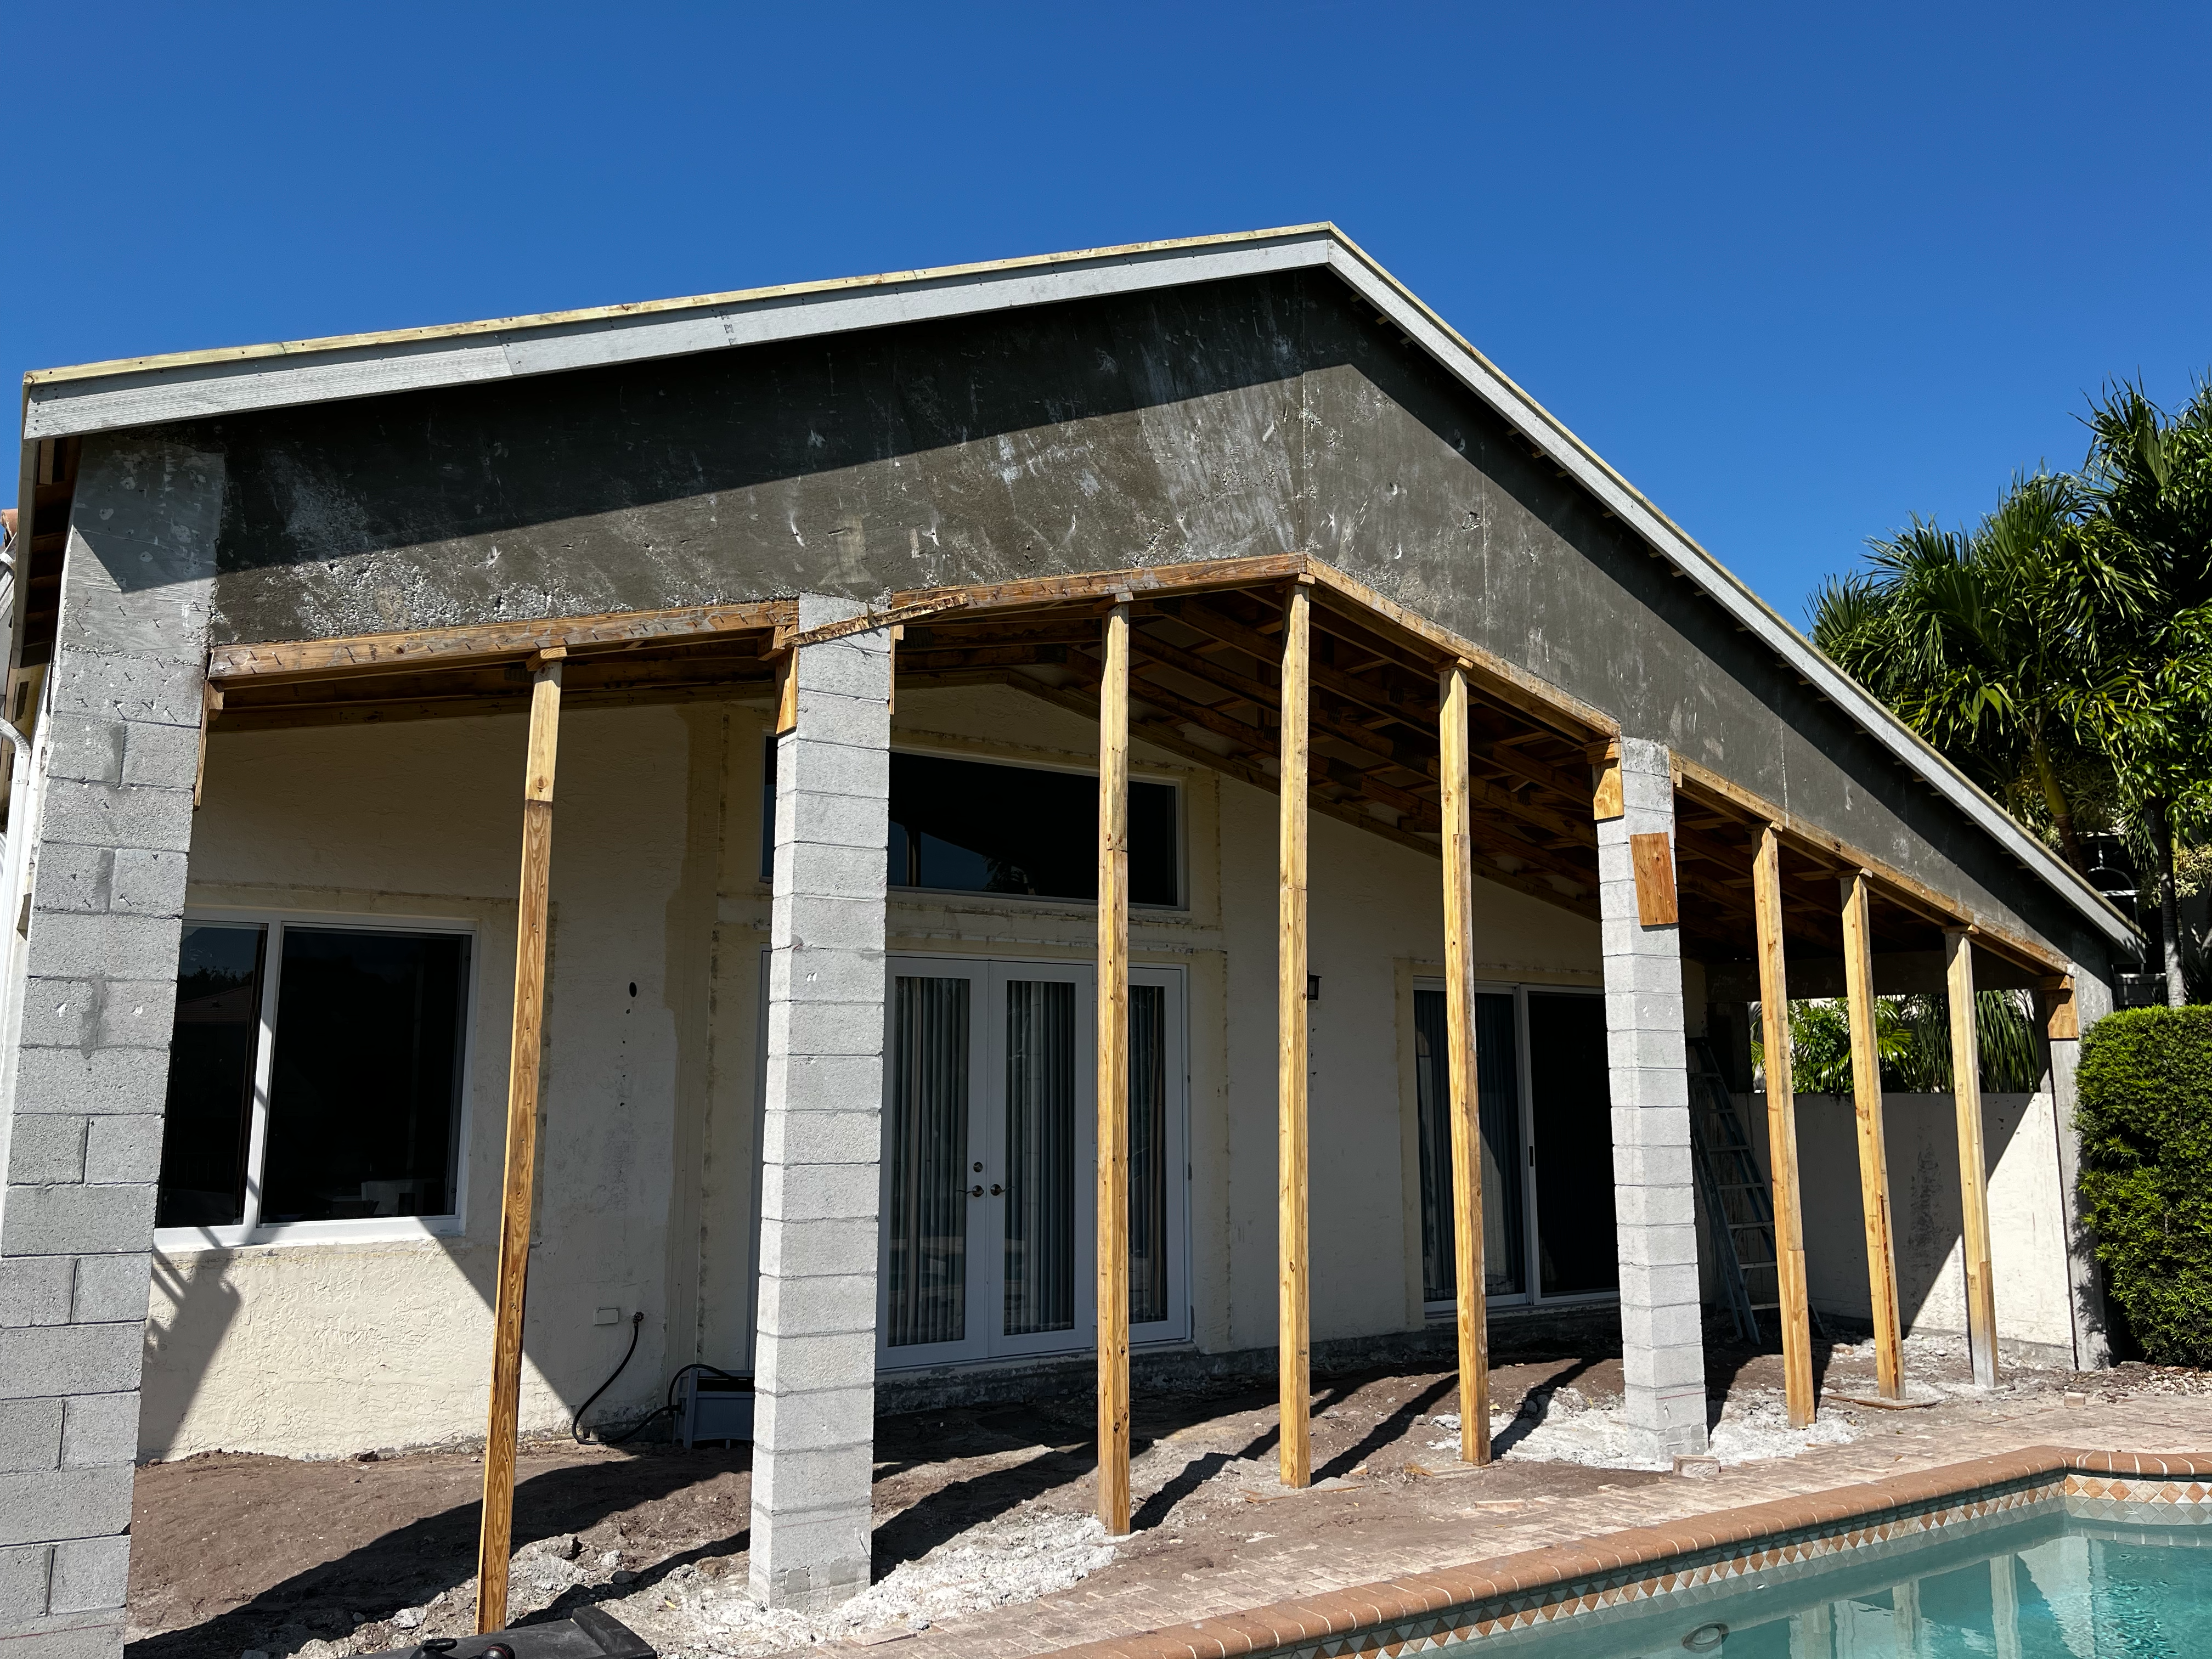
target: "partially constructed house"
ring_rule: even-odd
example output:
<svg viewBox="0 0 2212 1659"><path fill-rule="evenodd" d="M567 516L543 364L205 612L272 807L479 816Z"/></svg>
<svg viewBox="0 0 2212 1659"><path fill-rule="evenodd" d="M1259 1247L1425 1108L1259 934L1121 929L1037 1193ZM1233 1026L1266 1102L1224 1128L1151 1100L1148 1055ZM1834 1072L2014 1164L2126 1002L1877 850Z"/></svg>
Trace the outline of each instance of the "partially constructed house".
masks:
<svg viewBox="0 0 2212 1659"><path fill-rule="evenodd" d="M1887 1102L1863 1070L1858 1108L1772 1094L1777 1158L1764 1303L1791 1353L1792 1409L1811 1411L1806 1291L1893 1349L1899 1322L2094 1364L2097 1300L2069 1210L2073 1055L2136 942L2128 923L1336 229L1321 226L556 315L99 364L29 377L9 694L4 1211L0 1211L0 1628L21 1656L118 1650L132 1461L218 1447L309 1455L465 1438L501 1424L560 1430L640 1330L638 1356L598 1411L635 1418L691 1361L755 1380L754 1576L771 1599L818 1600L866 1582L873 1384L881 1374L1099 1360L1105 1510L1126 1445L1128 1350L1281 1351L1285 1479L1300 1480L1307 1345L1457 1323L1472 1361L1487 1320L1618 1304L1632 1417L1656 1456L1704 1446L1703 1304L1759 1278L1726 1206L1697 1226L1688 1041L1746 1092L1751 1000L1945 988L1968 1057L1975 985L2034 990L2050 1042L2036 1095ZM1469 1367L1468 1455L1485 1455L1478 1364Z"/></svg>

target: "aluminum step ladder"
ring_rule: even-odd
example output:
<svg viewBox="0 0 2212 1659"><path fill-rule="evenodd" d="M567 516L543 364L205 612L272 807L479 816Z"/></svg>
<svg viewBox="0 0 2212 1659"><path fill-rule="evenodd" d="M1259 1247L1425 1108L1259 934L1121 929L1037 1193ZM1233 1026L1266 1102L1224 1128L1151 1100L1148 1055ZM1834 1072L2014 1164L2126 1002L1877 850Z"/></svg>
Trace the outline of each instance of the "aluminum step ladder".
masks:
<svg viewBox="0 0 2212 1659"><path fill-rule="evenodd" d="M1762 1173L1708 1038L1689 1039L1691 1143L1696 1178L1705 1201L1719 1271L1739 1339L1750 1345L1761 1344L1759 1314L1779 1314L1778 1262L1770 1185ZM1825 1340L1828 1333L1808 1302L1808 1318Z"/></svg>

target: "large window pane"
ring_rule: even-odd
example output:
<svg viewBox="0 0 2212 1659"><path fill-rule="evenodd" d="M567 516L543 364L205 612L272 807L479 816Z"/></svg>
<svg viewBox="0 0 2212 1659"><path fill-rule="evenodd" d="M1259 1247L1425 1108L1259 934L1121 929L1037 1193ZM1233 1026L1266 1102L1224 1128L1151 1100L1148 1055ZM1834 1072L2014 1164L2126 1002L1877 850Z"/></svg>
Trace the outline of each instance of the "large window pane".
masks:
<svg viewBox="0 0 2212 1659"><path fill-rule="evenodd" d="M886 1346L893 1347L960 1340L965 1334L970 992L968 978L898 975L894 982L887 1149Z"/></svg>
<svg viewBox="0 0 2212 1659"><path fill-rule="evenodd" d="M891 756L888 880L895 886L1091 901L1097 894L1097 781L1088 775L896 752ZM1143 905L1173 906L1179 902L1176 792L1170 785L1133 780L1128 792L1131 902Z"/></svg>
<svg viewBox="0 0 2212 1659"><path fill-rule="evenodd" d="M1562 1295L1612 1291L1619 1283L1607 1032L1601 997L1531 992L1528 997L1531 1089L1536 1154L1538 1221L1542 1293Z"/></svg>
<svg viewBox="0 0 2212 1659"><path fill-rule="evenodd" d="M268 1223L453 1213L470 941L465 935L292 927L284 930L279 981L262 1218Z"/></svg>
<svg viewBox="0 0 2212 1659"><path fill-rule="evenodd" d="M238 1225L243 1216L266 928L258 925L186 923L182 934L156 1215L157 1226Z"/></svg>
<svg viewBox="0 0 2212 1659"><path fill-rule="evenodd" d="M1133 1324L1156 1322L1168 1318L1167 1003L1166 988L1158 985L1129 986L1130 1049L1128 1121L1129 1189L1128 1211L1130 1316Z"/></svg>
<svg viewBox="0 0 2212 1659"><path fill-rule="evenodd" d="M1066 981L1011 981L1006 985L1006 1187L1004 1233L1004 1334L1010 1336L1073 1329L1075 1323L1076 986Z"/></svg>
<svg viewBox="0 0 2212 1659"><path fill-rule="evenodd" d="M1513 996L1484 993L1476 996L1478 1113L1482 1144L1485 1294L1510 1294L1522 1290L1522 1225L1518 1055ZM1443 993L1423 989L1415 991L1416 1083L1421 1182L1424 1290L1427 1301L1449 1300L1456 1295L1455 1231L1450 1140L1447 1012Z"/></svg>

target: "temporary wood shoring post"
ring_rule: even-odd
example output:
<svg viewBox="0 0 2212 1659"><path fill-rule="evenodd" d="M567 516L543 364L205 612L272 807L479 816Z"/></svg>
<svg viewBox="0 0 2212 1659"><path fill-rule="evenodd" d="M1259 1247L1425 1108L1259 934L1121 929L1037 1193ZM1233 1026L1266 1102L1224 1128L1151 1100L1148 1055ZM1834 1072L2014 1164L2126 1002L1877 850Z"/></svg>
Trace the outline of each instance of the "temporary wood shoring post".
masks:
<svg viewBox="0 0 2212 1659"><path fill-rule="evenodd" d="M1972 936L1966 930L1946 932L1947 981L1960 1175L1968 1337L1975 1384L1992 1388L1997 1381L1995 1313L1985 1155L1983 1128Z"/></svg>
<svg viewBox="0 0 2212 1659"><path fill-rule="evenodd" d="M1308 783L1308 714L1311 592L1303 582L1291 589L1286 599L1280 665L1279 994L1279 1469L1283 1485L1303 1489L1310 1480L1308 1264L1308 953L1307 950Z"/></svg>
<svg viewBox="0 0 2212 1659"><path fill-rule="evenodd" d="M1097 1275L1098 1479L1096 1512L1110 1536L1126 1535L1130 1528L1130 1416L1128 1230L1128 702L1130 615L1127 603L1115 605L1104 623L1104 673L1100 685L1097 1008Z"/></svg>
<svg viewBox="0 0 2212 1659"><path fill-rule="evenodd" d="M558 648L536 659L526 752L506 1152L495 1309L494 1347L483 1474L478 1573L477 1630L482 1634L504 1628L507 1618L525 1297L531 1231L544 981L552 808L561 689Z"/></svg>
<svg viewBox="0 0 2212 1659"><path fill-rule="evenodd" d="M1783 927L1779 834L1770 823L1760 830L1753 871L1766 1090L1779 1323L1783 1346L1788 1421L1794 1429L1810 1425L1815 1413L1796 1131L1794 1082Z"/></svg>
<svg viewBox="0 0 2212 1659"><path fill-rule="evenodd" d="M1455 663L1440 674L1440 766L1443 790L1443 858L1447 1013L1462 1460L1473 1465L1492 1462L1487 1360L1482 1176L1475 1026L1471 805L1468 788L1469 689L1466 667Z"/></svg>
<svg viewBox="0 0 2212 1659"><path fill-rule="evenodd" d="M1903 1399L1900 1324L1886 1156L1883 1096L1876 1036L1876 1005L1874 988L1869 877L1861 871L1840 880L1844 945L1844 961L1862 1205L1879 1391L1884 1400Z"/></svg>

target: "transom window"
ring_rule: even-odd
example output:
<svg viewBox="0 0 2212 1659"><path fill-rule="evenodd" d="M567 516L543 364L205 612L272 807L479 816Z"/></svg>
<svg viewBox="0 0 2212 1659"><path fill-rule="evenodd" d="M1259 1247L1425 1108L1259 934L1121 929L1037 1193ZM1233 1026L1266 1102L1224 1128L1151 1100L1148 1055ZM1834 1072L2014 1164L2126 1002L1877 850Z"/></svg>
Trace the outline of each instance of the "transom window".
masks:
<svg viewBox="0 0 2212 1659"><path fill-rule="evenodd" d="M890 755L887 877L890 887L1091 902L1097 897L1097 779L1093 774L896 750ZM1127 803L1131 902L1139 906L1174 908L1182 904L1178 788L1172 783L1133 777ZM775 743L770 738L764 793L762 878L772 878Z"/></svg>
<svg viewBox="0 0 2212 1659"><path fill-rule="evenodd" d="M465 1037L474 939L470 932L316 919L186 918L183 932L156 1222L172 1243L240 1243L298 1230L336 1236L393 1228L452 1231L459 1224Z"/></svg>

